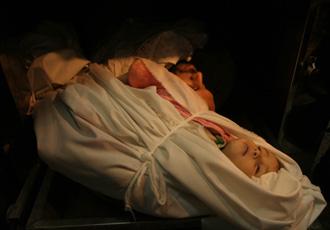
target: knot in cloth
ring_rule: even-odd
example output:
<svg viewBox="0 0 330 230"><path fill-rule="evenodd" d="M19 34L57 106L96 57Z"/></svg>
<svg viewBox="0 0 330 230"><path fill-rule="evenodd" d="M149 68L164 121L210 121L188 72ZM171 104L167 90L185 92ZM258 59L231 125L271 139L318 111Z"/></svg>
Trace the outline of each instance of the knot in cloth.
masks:
<svg viewBox="0 0 330 230"><path fill-rule="evenodd" d="M143 153L140 157L140 160L143 162L151 162L153 159L152 155L148 152Z"/></svg>
<svg viewBox="0 0 330 230"><path fill-rule="evenodd" d="M166 186L164 178L159 168L156 166L154 157L152 153L148 152L145 152L140 155L141 166L135 173L132 177L130 181L126 190L125 197L125 203L126 209L131 210L131 199L134 189L145 189L144 186L140 186L140 183L144 176L148 181L150 186L156 200L159 205L164 205L167 199Z"/></svg>

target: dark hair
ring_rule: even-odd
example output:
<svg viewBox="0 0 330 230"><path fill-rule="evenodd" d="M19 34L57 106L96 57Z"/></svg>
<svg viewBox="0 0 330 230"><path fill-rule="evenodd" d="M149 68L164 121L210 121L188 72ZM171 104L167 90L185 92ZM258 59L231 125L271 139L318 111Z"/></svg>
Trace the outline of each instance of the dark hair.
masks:
<svg viewBox="0 0 330 230"><path fill-rule="evenodd" d="M181 64L192 64L194 63L184 60L180 60L174 65L170 65L172 66L168 67L168 70L173 73L175 73L177 69L177 66Z"/></svg>

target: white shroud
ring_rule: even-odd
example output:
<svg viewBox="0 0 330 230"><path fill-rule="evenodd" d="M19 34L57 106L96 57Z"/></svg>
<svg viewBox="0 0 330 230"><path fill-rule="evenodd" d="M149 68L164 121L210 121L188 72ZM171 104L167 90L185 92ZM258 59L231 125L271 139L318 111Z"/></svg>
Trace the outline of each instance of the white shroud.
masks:
<svg viewBox="0 0 330 230"><path fill-rule="evenodd" d="M79 78L77 83L68 86L63 90L56 91L39 103L34 110L35 129L40 157L53 169L88 187L111 197L124 200L128 209L132 208L152 215L177 218L213 214L223 217L247 229L307 229L325 207L326 203L318 187L311 184L307 177L303 175L297 163L287 155L272 146L259 136L241 127L229 119L209 110L203 100L190 88L161 65L148 60L142 59L148 69L176 100L191 111L192 117L184 119L171 103L158 96L154 86L143 89L133 88L118 80L107 67L96 64L89 64L90 73ZM283 166L278 173L269 173L257 179L251 179L244 174L219 150L214 142L210 140L203 127L191 120L196 116L203 117L219 124L238 137L246 137L275 153Z"/></svg>

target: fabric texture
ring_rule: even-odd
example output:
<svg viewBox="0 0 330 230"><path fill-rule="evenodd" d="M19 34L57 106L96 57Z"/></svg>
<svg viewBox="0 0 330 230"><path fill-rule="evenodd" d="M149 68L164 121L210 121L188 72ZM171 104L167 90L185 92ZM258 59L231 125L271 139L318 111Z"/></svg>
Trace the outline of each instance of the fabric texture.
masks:
<svg viewBox="0 0 330 230"><path fill-rule="evenodd" d="M65 49L47 53L36 58L32 63L28 70L27 74L27 78L30 86L31 96L29 102L29 107L27 113L28 114L32 113L33 108L37 102L37 101L41 99L47 94L59 87L66 85L74 81L75 76L90 62L84 58L80 57L74 50L70 49Z"/></svg>
<svg viewBox="0 0 330 230"><path fill-rule="evenodd" d="M190 111L191 116L185 119L171 103L158 95L155 85L142 89L132 87L115 78L112 72L104 66L93 64L88 65L90 72L84 76L75 84L68 85L65 89L53 93L38 104L34 113L39 155L53 169L90 188L114 198L125 200L126 207L157 216L179 218L211 214L225 218L235 224L247 229L306 229L317 217L326 205L325 201L318 187L313 185L302 173L297 163L286 154L275 148L259 136L241 127L229 119L209 110L205 102L188 86L161 65L146 59L141 59L150 72L164 87L175 100ZM196 117L200 117L218 124L237 137L247 138L274 153L281 163L282 167L277 173L268 173L259 178L249 178L234 165L208 136L203 127L192 120Z"/></svg>
<svg viewBox="0 0 330 230"><path fill-rule="evenodd" d="M172 97L163 86L161 82L157 81L144 64L140 59L136 59L131 65L128 72L127 81L130 86L138 88L144 88L152 86L156 86L156 90L159 95L166 100L172 103L174 106L184 118L189 118L192 114ZM217 134L221 136L221 140L225 143L235 138L235 137L226 132L223 128L213 122L199 117L194 117L193 121L197 122L209 130L213 134Z"/></svg>

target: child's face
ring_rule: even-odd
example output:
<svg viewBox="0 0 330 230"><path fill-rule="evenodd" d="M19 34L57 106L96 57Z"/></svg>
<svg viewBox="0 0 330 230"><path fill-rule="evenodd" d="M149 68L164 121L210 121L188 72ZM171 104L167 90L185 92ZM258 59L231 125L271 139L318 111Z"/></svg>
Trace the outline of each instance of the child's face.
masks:
<svg viewBox="0 0 330 230"><path fill-rule="evenodd" d="M272 152L270 152L266 149L256 145L254 142L244 139L236 139L227 143L227 144L222 150L225 155L241 170L250 177L254 176L259 177L264 174L270 172L275 172L279 170L279 162Z"/></svg>
<svg viewBox="0 0 330 230"><path fill-rule="evenodd" d="M174 73L190 87L194 90L205 100L208 105L210 110L215 110L215 106L214 102L213 95L209 90L207 90L203 82L203 76L201 72L197 71L194 65L188 63L184 63L182 64L178 64Z"/></svg>

